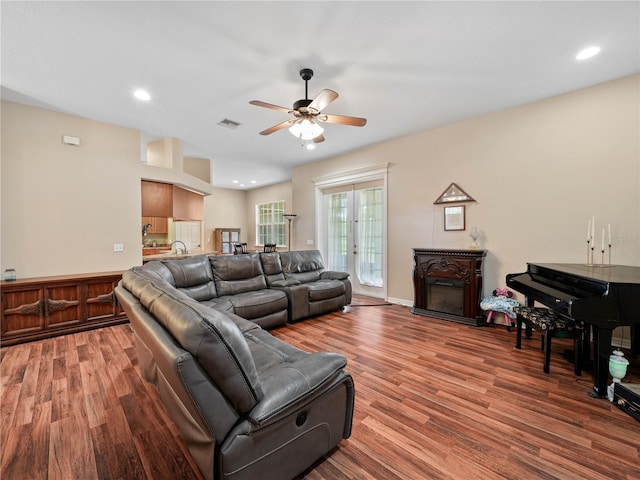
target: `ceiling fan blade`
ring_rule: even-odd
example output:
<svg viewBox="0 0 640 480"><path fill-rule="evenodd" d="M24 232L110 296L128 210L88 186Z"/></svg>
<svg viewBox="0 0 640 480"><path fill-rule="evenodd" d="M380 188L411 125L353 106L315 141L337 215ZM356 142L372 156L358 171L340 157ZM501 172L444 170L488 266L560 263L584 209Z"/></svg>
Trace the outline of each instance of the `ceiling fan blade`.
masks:
<svg viewBox="0 0 640 480"><path fill-rule="evenodd" d="M360 127L365 125L367 121L365 118L353 117L347 116L326 114L322 114L315 118L321 121L329 123L341 124L343 125L358 126Z"/></svg>
<svg viewBox="0 0 640 480"><path fill-rule="evenodd" d="M337 92L327 89L323 89L316 97L307 107L310 110L314 110L320 112L325 108L339 96Z"/></svg>
<svg viewBox="0 0 640 480"><path fill-rule="evenodd" d="M296 122L297 120L298 119L294 118L273 126L261 132L260 131L260 135L268 135L275 132L287 127Z"/></svg>
<svg viewBox="0 0 640 480"><path fill-rule="evenodd" d="M251 100L253 101L248 102L253 105L276 110L286 113L292 112L290 108L288 108L279 106L256 100Z"/></svg>
<svg viewBox="0 0 640 480"><path fill-rule="evenodd" d="M320 143L325 141L325 137L321 134L314 138L313 137L313 142L316 143Z"/></svg>

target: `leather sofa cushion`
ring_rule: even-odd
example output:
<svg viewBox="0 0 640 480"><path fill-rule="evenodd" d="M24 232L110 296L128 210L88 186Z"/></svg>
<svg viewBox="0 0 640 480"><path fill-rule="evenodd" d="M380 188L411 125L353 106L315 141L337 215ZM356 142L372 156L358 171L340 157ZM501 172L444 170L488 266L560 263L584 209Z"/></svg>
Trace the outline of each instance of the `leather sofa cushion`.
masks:
<svg viewBox="0 0 640 480"><path fill-rule="evenodd" d="M214 273L214 279L218 296L236 295L245 292L266 289L267 286L259 256L259 254L244 254L242 255L209 257Z"/></svg>
<svg viewBox="0 0 640 480"><path fill-rule="evenodd" d="M281 280L277 280L270 283L271 288L272 287L289 287L299 285L301 284L301 282L297 280L293 279L283 279Z"/></svg>
<svg viewBox="0 0 640 480"><path fill-rule="evenodd" d="M319 281L307 284L306 283L309 293L309 302L315 302L337 297L345 294L345 284L338 280L319 280Z"/></svg>
<svg viewBox="0 0 640 480"><path fill-rule="evenodd" d="M281 290L276 290L266 289L263 290L248 292L228 297L229 301L233 306L233 312L243 318L248 319L252 319L266 316L270 314L287 310L288 306L288 302L286 294Z"/></svg>
<svg viewBox="0 0 640 480"><path fill-rule="evenodd" d="M174 289L163 287L162 285L148 282L141 291L140 301L176 340L183 348L191 353L208 375L238 412L244 413L249 411L258 404L263 394L253 357L243 334L237 323L226 314L205 306Z"/></svg>
<svg viewBox="0 0 640 480"><path fill-rule="evenodd" d="M287 279L294 280L304 284L318 281L321 277L321 271L309 271L311 272L291 273L285 273Z"/></svg>
<svg viewBox="0 0 640 480"><path fill-rule="evenodd" d="M169 283L170 285L175 286L173 275L170 269L166 265L161 262L153 261L143 265L142 269L152 274Z"/></svg>
<svg viewBox="0 0 640 480"><path fill-rule="evenodd" d="M201 304L220 311L233 313L234 309L233 305L229 299L233 297L219 297L212 299L200 302Z"/></svg>
<svg viewBox="0 0 640 480"><path fill-rule="evenodd" d="M280 254L276 252L269 252L267 253L263 253L259 255L266 281L269 286L273 285L273 282L279 281L283 281L285 277L282 269L282 265L280 259Z"/></svg>
<svg viewBox="0 0 640 480"><path fill-rule="evenodd" d="M320 252L317 250L307 250L305 251L300 251L282 252L280 253L283 270L287 273L301 273L324 270L324 266Z"/></svg>
<svg viewBox="0 0 640 480"><path fill-rule="evenodd" d="M321 275L321 279L343 280L347 279L350 275L346 272L330 271L324 271Z"/></svg>
<svg viewBox="0 0 640 480"><path fill-rule="evenodd" d="M282 267L286 278L295 279L302 283L315 282L321 278L321 274L324 270L324 267L321 254L318 250L307 250L304 251L280 252Z"/></svg>
<svg viewBox="0 0 640 480"><path fill-rule="evenodd" d="M175 286L196 300L201 301L208 300L217 296L216 290L210 263L207 257L203 255L199 255L177 260L167 260L163 261L164 265L169 269L172 275Z"/></svg>
<svg viewBox="0 0 640 480"><path fill-rule="evenodd" d="M317 353L309 353L298 349L270 335L263 330L253 330L244 334L258 369L258 373L263 390L263 396L261 401L249 414L250 419L259 424L264 422L281 411L305 397L341 371L346 365L346 358L340 354L323 352Z"/></svg>
<svg viewBox="0 0 640 480"><path fill-rule="evenodd" d="M123 273L122 278L123 286L135 296L139 298L143 289L148 283L153 282L160 284L165 283L168 289L169 288L174 286L170 283L165 281L162 276L157 274L155 268L149 268L147 267L153 263L160 264L160 268L166 268L158 262L150 262L143 266L139 266L133 267L129 270ZM184 299L190 298L184 293L177 291L178 296ZM172 282L172 277L169 272L169 276Z"/></svg>

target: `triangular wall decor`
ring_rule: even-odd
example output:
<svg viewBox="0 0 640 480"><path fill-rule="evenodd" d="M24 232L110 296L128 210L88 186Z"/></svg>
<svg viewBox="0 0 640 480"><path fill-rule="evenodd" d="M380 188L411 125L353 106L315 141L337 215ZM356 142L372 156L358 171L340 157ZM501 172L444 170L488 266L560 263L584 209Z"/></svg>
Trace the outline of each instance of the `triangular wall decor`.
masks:
<svg viewBox="0 0 640 480"><path fill-rule="evenodd" d="M476 201L455 183L451 183L449 187L442 193L434 203L434 204L438 204L460 202L467 202Z"/></svg>

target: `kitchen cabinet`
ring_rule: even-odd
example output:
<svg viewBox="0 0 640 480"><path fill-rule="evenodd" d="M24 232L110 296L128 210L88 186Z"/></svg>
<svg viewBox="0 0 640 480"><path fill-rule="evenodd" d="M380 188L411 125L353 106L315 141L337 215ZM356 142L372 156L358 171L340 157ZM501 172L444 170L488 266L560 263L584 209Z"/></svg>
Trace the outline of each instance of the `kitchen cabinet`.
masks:
<svg viewBox="0 0 640 480"><path fill-rule="evenodd" d="M172 215L175 220L203 220L204 204L203 195L178 187L174 185L173 188L173 210Z"/></svg>
<svg viewBox="0 0 640 480"><path fill-rule="evenodd" d="M114 290L122 275L120 271L101 273L18 279L14 281L1 281L0 341L4 346L128 322L127 317L115 297Z"/></svg>
<svg viewBox="0 0 640 480"><path fill-rule="evenodd" d="M147 229L147 234L168 234L168 218L164 217L148 216L142 216L142 225L149 224L152 226Z"/></svg>
<svg viewBox="0 0 640 480"><path fill-rule="evenodd" d="M161 254L168 253L172 251L172 248L167 246L168 247L143 247L142 249L142 253L143 257L146 256Z"/></svg>
<svg viewBox="0 0 640 480"><path fill-rule="evenodd" d="M204 216L204 200L202 195L171 184L142 180L141 185L142 199L141 197L142 213L142 217L156 217L173 218L176 220L203 220ZM165 232L155 232L158 233L167 233Z"/></svg>
<svg viewBox="0 0 640 480"><path fill-rule="evenodd" d="M141 192L142 216L161 217L167 218L172 217L173 203L173 185L164 183L148 181L143 180L141 183Z"/></svg>

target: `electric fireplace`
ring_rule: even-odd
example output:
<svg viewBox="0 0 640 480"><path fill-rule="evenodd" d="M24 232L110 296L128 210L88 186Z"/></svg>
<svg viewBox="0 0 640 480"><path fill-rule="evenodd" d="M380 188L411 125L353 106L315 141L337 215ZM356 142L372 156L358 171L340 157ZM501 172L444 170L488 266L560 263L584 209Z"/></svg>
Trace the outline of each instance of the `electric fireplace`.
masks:
<svg viewBox="0 0 640 480"><path fill-rule="evenodd" d="M486 255L486 250L461 250L427 249L414 248L414 305L412 312L416 314L478 326L485 322L478 305L482 296L482 280L483 260Z"/></svg>

